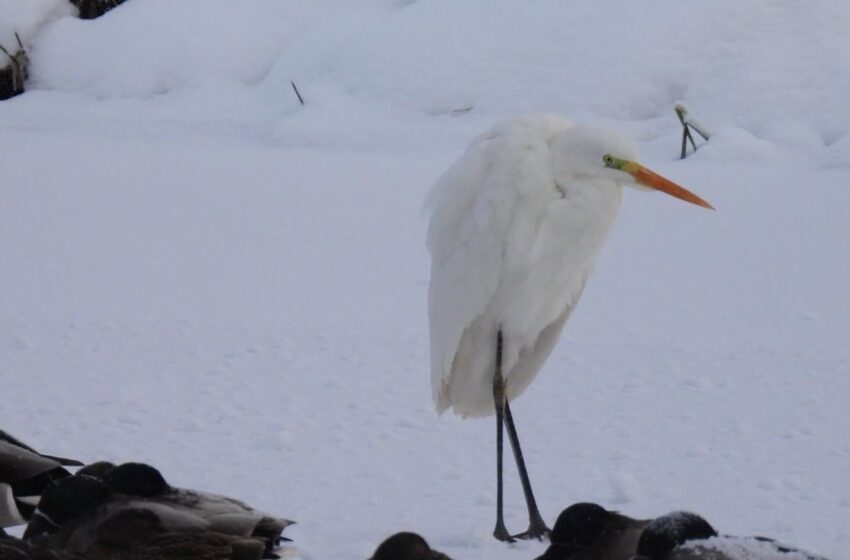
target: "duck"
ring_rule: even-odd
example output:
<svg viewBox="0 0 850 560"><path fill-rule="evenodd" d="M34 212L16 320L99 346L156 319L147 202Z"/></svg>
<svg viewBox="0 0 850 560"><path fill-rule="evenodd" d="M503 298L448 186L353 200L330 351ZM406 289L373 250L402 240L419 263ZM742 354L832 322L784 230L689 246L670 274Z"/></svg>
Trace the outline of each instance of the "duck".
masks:
<svg viewBox="0 0 850 560"><path fill-rule="evenodd" d="M35 510L35 505L44 489L54 481L71 475L65 467L83 466L82 462L75 460L41 453L5 431L0 430L0 528L25 524L32 516Z"/></svg>
<svg viewBox="0 0 850 560"><path fill-rule="evenodd" d="M85 467L72 476L57 481L45 489L36 511L23 536L24 540L44 545L66 557L83 557L89 560L174 560L189 558L200 560L258 560L278 557L278 545L287 540L281 533L294 522L258 511L238 500L221 495L170 486L158 469L143 463L126 463L119 465L101 462Z"/></svg>
<svg viewBox="0 0 850 560"><path fill-rule="evenodd" d="M405 531L396 533L385 539L376 549L370 560L451 560L451 558L441 552L431 549L427 541L419 533Z"/></svg>
<svg viewBox="0 0 850 560"><path fill-rule="evenodd" d="M615 511L610 511L595 503L581 502L569 506L560 513L553 527L550 537L550 547L535 560L629 560L635 553L642 532L650 520L630 518Z"/></svg>
<svg viewBox="0 0 850 560"><path fill-rule="evenodd" d="M49 549L39 545L25 541L7 534L1 527L0 530L0 560L61 560L59 556Z"/></svg>
<svg viewBox="0 0 850 560"><path fill-rule="evenodd" d="M646 525L640 537L635 555L631 560L826 560L825 558L778 542L764 537L744 537L721 535L702 517L692 512L676 511L654 519Z"/></svg>

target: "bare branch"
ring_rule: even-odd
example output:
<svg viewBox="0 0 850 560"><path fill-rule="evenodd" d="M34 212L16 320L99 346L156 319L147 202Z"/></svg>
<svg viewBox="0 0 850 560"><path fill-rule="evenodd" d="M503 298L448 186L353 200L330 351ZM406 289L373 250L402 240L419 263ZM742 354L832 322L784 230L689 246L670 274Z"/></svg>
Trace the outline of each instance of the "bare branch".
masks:
<svg viewBox="0 0 850 560"><path fill-rule="evenodd" d="M682 104L676 104L675 110L679 118L683 125L687 125L695 130L704 140L708 140L711 135L707 127L703 126Z"/></svg>
<svg viewBox="0 0 850 560"><path fill-rule="evenodd" d="M685 159L687 156L687 143L689 140L695 152L697 148L691 132L692 127L703 139L707 141L711 135L706 128L696 121L682 104L676 104L674 110L681 123L683 128L683 132L680 159Z"/></svg>
<svg viewBox="0 0 850 560"><path fill-rule="evenodd" d="M302 106L304 105L304 101L294 81L291 81L291 85L299 101Z"/></svg>

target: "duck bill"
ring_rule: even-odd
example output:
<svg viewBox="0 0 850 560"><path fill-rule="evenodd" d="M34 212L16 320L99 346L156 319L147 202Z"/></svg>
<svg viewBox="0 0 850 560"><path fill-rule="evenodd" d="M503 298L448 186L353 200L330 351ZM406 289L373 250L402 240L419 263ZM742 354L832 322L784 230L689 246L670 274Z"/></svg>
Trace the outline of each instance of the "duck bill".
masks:
<svg viewBox="0 0 850 560"><path fill-rule="evenodd" d="M645 167L635 162L628 162L623 165L621 169L631 175L637 183L642 185L665 193L669 195L693 204L709 209L715 208L705 200L681 186L673 182Z"/></svg>

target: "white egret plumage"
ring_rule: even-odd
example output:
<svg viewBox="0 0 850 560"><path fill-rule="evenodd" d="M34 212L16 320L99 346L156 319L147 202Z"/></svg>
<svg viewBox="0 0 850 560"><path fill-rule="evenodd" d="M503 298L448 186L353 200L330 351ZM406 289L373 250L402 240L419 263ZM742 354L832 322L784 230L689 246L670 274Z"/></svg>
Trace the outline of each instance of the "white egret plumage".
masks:
<svg viewBox="0 0 850 560"><path fill-rule="evenodd" d="M712 207L696 195L636 163L637 150L633 143L615 132L576 124L558 117L541 115L506 121L473 140L463 156L449 168L433 187L426 203L431 213L427 242L432 261L429 301L432 391L438 411L450 409L463 417L497 414L497 520L494 535L501 540L512 540L502 518L502 426L506 424L529 510L530 528L518 537L542 537L548 530L537 510L508 404L527 388L551 352L590 275L597 254L615 220L625 185L648 187L707 208Z"/></svg>

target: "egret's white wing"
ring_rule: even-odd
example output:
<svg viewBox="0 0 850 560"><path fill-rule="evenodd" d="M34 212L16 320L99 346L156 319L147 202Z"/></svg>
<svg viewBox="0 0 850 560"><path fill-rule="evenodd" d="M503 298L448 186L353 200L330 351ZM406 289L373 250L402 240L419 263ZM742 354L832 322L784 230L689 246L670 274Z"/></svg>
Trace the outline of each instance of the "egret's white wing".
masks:
<svg viewBox="0 0 850 560"><path fill-rule="evenodd" d="M437 408L440 413L452 405L447 390L453 374L454 361L463 333L480 317L496 294L504 275L505 258L531 250L532 239L516 234L515 218L517 206L527 204L533 193L543 191L557 195L548 140L558 131L570 126L569 121L549 116L538 116L519 119L498 124L489 132L473 140L465 153L435 184L427 200L431 215L427 241L432 260L429 305L432 391Z"/></svg>

